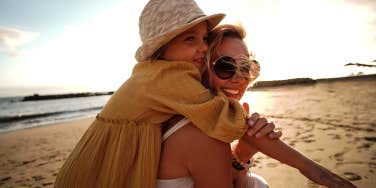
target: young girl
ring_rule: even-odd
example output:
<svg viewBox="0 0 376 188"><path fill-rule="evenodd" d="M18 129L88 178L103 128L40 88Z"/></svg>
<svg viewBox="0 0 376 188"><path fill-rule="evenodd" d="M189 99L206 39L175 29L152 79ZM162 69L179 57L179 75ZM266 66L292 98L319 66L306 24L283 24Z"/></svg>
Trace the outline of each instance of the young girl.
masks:
<svg viewBox="0 0 376 188"><path fill-rule="evenodd" d="M143 44L136 52L136 57L138 64L134 67L131 77L116 91L76 146L60 170L55 183L55 187L133 187L156 187L156 182L161 142L161 124L176 114L181 114L190 119L201 130L209 136L227 143L239 138L245 133L248 127L245 120L246 114L241 105L235 100L229 99L223 94L214 95L201 84L201 69L205 61L207 31L211 29L223 19L224 14L218 14L206 16L193 0L150 0L142 12L139 22L141 40Z"/></svg>

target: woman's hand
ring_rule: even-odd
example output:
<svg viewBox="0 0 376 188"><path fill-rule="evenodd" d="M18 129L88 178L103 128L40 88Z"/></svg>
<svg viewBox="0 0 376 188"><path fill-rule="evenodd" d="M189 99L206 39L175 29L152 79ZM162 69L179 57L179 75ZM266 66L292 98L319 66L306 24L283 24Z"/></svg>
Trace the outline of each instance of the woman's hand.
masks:
<svg viewBox="0 0 376 188"><path fill-rule="evenodd" d="M264 137L262 136L267 136L272 139L278 139L282 136L282 132L280 131L274 131L275 127L274 122L268 122L267 118L261 117L258 113L254 113L248 118L247 123L249 127L247 134L249 136L254 136L257 138ZM243 103L243 106L245 110L249 113L249 107L248 103Z"/></svg>

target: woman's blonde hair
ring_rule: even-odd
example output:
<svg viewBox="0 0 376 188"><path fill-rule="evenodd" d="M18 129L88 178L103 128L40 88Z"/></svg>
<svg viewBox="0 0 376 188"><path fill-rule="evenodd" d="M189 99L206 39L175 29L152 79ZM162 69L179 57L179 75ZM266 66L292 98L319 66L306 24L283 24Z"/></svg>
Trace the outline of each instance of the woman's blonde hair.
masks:
<svg viewBox="0 0 376 188"><path fill-rule="evenodd" d="M239 25L223 24L225 25L220 25L216 27L209 33L208 38L208 45L209 43L208 53L207 53L210 58L210 54L215 51L220 44L221 44L224 37L237 38L243 40L246 36L246 32L244 28L240 25Z"/></svg>

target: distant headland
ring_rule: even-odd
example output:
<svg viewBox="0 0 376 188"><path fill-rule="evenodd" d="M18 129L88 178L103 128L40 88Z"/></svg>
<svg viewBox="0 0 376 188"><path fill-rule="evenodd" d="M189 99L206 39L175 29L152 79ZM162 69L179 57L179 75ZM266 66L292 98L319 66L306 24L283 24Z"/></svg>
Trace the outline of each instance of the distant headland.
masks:
<svg viewBox="0 0 376 188"><path fill-rule="evenodd" d="M275 87L293 85L309 85L314 84L318 82L323 82L342 81L348 80L365 79L376 79L376 74L372 74L368 75L361 75L344 77L328 78L319 79L305 78L298 78L283 80L262 81L259 81L255 83L250 87L253 88Z"/></svg>
<svg viewBox="0 0 376 188"><path fill-rule="evenodd" d="M98 96L107 95L111 95L115 92L111 91L109 92L92 92L74 93L62 94L46 95L42 95L36 94L29 96L24 97L22 101L29 101L46 100L59 99L70 98L85 97Z"/></svg>

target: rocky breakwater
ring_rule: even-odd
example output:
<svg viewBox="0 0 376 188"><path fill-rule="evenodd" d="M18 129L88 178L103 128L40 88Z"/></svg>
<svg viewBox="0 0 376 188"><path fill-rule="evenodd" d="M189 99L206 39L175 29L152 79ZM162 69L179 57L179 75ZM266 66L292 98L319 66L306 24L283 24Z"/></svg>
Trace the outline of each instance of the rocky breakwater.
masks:
<svg viewBox="0 0 376 188"><path fill-rule="evenodd" d="M62 99L67 98L86 97L96 96L107 95L111 95L115 92L109 91L111 92L92 92L74 93L62 94L44 95L35 94L33 95L24 97L22 101L30 101L45 100Z"/></svg>

